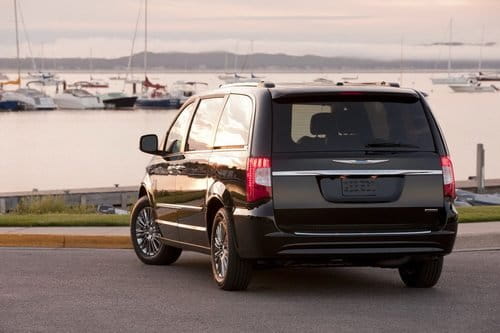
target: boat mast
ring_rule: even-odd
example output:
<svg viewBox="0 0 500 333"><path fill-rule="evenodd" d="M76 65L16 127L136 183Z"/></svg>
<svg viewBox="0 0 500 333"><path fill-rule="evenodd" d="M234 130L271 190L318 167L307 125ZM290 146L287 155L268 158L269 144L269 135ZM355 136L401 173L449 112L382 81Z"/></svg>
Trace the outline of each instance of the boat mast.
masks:
<svg viewBox="0 0 500 333"><path fill-rule="evenodd" d="M41 58L40 62L42 63L40 65L41 69L40 69L43 73L44 67L44 44L42 41L41 46Z"/></svg>
<svg viewBox="0 0 500 333"><path fill-rule="evenodd" d="M253 45L254 41L252 39L250 42L250 54L248 58L248 68L252 77L253 72L252 67L252 57L254 52L253 51Z"/></svg>
<svg viewBox="0 0 500 333"><path fill-rule="evenodd" d="M225 56L224 69L224 73L227 73L228 63L228 51L225 51Z"/></svg>
<svg viewBox="0 0 500 333"><path fill-rule="evenodd" d="M139 7L138 13L136 21L134 33L133 35L131 49L127 67L127 73L125 78L127 79L129 74L132 81L133 79L134 81L133 69L132 62L135 45L136 38L140 19L141 18L142 8L142 4L143 2L141 0ZM126 80L123 82L126 83Z"/></svg>
<svg viewBox="0 0 500 333"><path fill-rule="evenodd" d="M483 26L482 28L481 37L479 53L478 70L478 72L481 72L482 70L482 65L483 49L484 43L485 27Z"/></svg>
<svg viewBox="0 0 500 333"><path fill-rule="evenodd" d="M90 53L89 66L90 76L90 80L93 80L92 73L93 75L93 59L92 48L90 48Z"/></svg>
<svg viewBox="0 0 500 333"><path fill-rule="evenodd" d="M453 20L454 19L450 18L449 29L449 44L448 42L449 47L448 66L448 77L450 76L451 72L451 65L452 47L452 30Z"/></svg>
<svg viewBox="0 0 500 333"><path fill-rule="evenodd" d="M148 32L147 27L148 29L147 18L147 14L148 10L147 6L148 2L149 1L145 0L145 29L144 48L144 69L145 79L147 75L147 42Z"/></svg>
<svg viewBox="0 0 500 333"><path fill-rule="evenodd" d="M401 39L400 52L400 86L404 85L403 84L403 52L404 38L402 35Z"/></svg>
<svg viewBox="0 0 500 333"><path fill-rule="evenodd" d="M16 53L17 61L18 83L19 87L21 83L20 78L20 70L21 72L20 63L20 50L19 45L18 26L17 6L17 0L14 0L14 5L15 23L16 43Z"/></svg>
<svg viewBox="0 0 500 333"><path fill-rule="evenodd" d="M236 75L237 71L237 63L238 57L237 53L238 51L238 47L239 41L236 41L236 44L234 58L234 72Z"/></svg>

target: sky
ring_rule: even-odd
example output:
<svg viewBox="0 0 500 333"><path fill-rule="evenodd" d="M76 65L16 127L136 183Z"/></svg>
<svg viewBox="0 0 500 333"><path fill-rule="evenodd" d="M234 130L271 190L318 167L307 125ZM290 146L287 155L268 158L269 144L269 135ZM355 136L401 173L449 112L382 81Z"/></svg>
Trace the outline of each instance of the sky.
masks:
<svg viewBox="0 0 500 333"><path fill-rule="evenodd" d="M453 41L472 45L452 47L453 59L479 59L481 41L500 43L500 0L350 0L346 1L318 0L209 0L148 0L148 50L155 52L185 51L189 52L212 51L228 51L244 54L253 52L282 53L297 55L312 54L326 56L342 56L381 59L386 60L403 58L422 59L443 59L448 57L448 48L444 46L430 46L429 44L448 41L450 19L453 19ZM113 58L130 54L136 22L143 0L18 0L22 15L19 24L22 56L29 55L51 57L88 57L91 52L94 57ZM15 57L14 9L13 0L0 0L0 57ZM134 51L141 52L144 48L144 14L142 9ZM500 45L494 45L482 48L483 59L500 59Z"/></svg>

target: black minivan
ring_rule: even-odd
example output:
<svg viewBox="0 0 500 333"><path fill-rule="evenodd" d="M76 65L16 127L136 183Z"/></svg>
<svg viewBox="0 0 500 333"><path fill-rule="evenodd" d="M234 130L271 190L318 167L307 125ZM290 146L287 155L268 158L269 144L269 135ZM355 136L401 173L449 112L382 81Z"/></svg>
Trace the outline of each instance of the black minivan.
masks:
<svg viewBox="0 0 500 333"><path fill-rule="evenodd" d="M210 254L213 278L221 289L240 290L248 286L255 265L369 266L397 268L404 283L410 287L433 287L441 275L443 256L452 251L456 235L458 215L454 207L455 185L452 163L442 134L422 93L415 90L381 85L277 86L271 83L229 85L191 98L185 103L160 143L156 135L145 135L140 138L140 151L154 155L148 166L131 219L131 236L137 257L147 264L173 264L184 249Z"/></svg>

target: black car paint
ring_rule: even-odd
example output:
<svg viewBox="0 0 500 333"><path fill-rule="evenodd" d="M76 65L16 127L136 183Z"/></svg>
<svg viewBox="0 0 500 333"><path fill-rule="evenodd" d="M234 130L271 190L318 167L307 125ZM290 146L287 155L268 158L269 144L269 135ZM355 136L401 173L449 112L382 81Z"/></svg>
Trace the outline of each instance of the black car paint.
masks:
<svg viewBox="0 0 500 333"><path fill-rule="evenodd" d="M196 226L199 230L186 229L160 224L164 242L173 246L205 253L210 253L209 243L212 219L218 208L225 207L232 213L238 252L242 258L273 260L292 260L297 261L336 260L345 265L357 265L396 266L410 257L444 255L451 252L456 236L458 216L451 199L445 198L440 206L428 216L418 211L419 204L399 209L377 208L375 204L363 204L364 209L358 211L357 215L369 219L374 218L373 233L354 233L356 225L342 224L336 225L337 233L327 230L324 236L296 235L293 229L285 230L279 227L275 219L284 213L275 209L273 198L254 203L247 203L245 199L246 175L246 164L249 156L272 156L272 98L294 95L293 89L270 89L243 87L222 88L209 96L194 97L187 101L179 113L190 103L199 103L198 99L231 94L242 94L251 97L254 103L253 123L248 147L210 150L202 152L187 152L170 155L164 153L154 157L147 169L145 180L141 185L140 196L146 194L157 209L157 218L172 220L184 224ZM403 90L418 97L423 105L439 156L447 156L448 151L441 132L423 96L417 91ZM359 87L338 87L319 91L299 91L310 95L332 93L349 90L394 94L402 93L403 89L388 88L378 89ZM299 229L304 220L311 221L321 210L294 211L289 206L288 217L295 220ZM404 234L408 227L416 227L420 217L428 219L426 226L432 229L430 233ZM183 189L168 183L173 175L183 178ZM387 216L402 222L395 226L376 222ZM282 162L273 158L273 171L281 163L295 163L286 159L286 155ZM175 208L158 207L163 203L179 205ZM367 151L365 157L371 157L380 153ZM418 196L425 197L425 192L420 192L413 200L418 203ZM200 179L206 179L206 188L200 185ZM399 234L383 233L387 231L403 232ZM330 158L336 154L326 153L325 157ZM397 162L392 162L391 167L398 168ZM422 167L430 167L423 160ZM439 164L429 168L440 169ZM442 186L442 181L432 186ZM342 234L346 229L352 233ZM345 158L350 154L340 154Z"/></svg>

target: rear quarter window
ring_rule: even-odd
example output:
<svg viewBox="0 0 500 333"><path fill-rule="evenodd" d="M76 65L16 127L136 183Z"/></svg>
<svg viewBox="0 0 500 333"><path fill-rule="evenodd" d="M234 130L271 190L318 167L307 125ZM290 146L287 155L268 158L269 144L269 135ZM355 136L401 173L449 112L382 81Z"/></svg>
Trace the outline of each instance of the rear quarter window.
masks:
<svg viewBox="0 0 500 333"><path fill-rule="evenodd" d="M302 102L298 100L288 103L275 103L273 109L273 150L277 152L312 151L346 151L379 150L430 151L436 151L433 138L425 112L419 100L401 101L379 100L365 100L313 101L309 100Z"/></svg>
<svg viewBox="0 0 500 333"><path fill-rule="evenodd" d="M219 148L230 147L240 147L248 144L249 133L251 122L253 107L252 99L248 96L231 94L229 97L225 105L217 130L214 146Z"/></svg>

